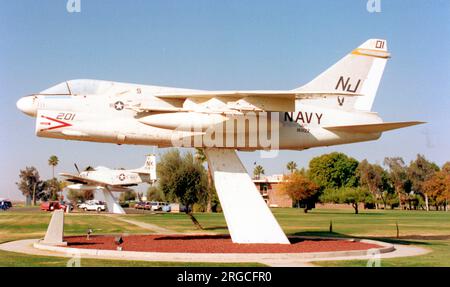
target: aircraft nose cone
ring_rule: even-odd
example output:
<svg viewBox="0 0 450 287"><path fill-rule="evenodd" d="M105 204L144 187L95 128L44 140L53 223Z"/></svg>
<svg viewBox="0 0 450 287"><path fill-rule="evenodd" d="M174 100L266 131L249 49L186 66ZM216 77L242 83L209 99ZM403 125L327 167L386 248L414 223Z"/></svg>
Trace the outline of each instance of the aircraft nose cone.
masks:
<svg viewBox="0 0 450 287"><path fill-rule="evenodd" d="M36 116L37 109L36 107L35 100L33 96L27 96L19 99L16 104L17 108L22 112L30 116Z"/></svg>

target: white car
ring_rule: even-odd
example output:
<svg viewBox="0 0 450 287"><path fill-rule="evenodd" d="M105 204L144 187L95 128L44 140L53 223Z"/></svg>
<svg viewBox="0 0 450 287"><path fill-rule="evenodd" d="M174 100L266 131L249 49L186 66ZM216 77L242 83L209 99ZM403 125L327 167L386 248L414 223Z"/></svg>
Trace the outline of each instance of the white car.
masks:
<svg viewBox="0 0 450 287"><path fill-rule="evenodd" d="M84 209L87 205L87 203L86 202L82 202L84 203L77 204L77 208L80 209Z"/></svg>
<svg viewBox="0 0 450 287"><path fill-rule="evenodd" d="M100 204L100 201L98 200L87 200L87 201L77 204L77 207L80 209L86 209L84 208L88 206L86 205L99 204Z"/></svg>
<svg viewBox="0 0 450 287"><path fill-rule="evenodd" d="M151 202L151 210L154 211L161 211L164 205L164 203L162 202Z"/></svg>
<svg viewBox="0 0 450 287"><path fill-rule="evenodd" d="M106 206L104 202L99 201L97 202L87 202L83 207L84 210L87 211L96 211L101 212L99 211L104 211L106 210Z"/></svg>

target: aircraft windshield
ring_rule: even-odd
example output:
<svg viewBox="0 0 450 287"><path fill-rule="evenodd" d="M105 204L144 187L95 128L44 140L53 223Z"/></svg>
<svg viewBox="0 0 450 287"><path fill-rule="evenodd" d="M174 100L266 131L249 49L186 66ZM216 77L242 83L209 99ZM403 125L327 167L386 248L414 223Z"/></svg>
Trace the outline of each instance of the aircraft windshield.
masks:
<svg viewBox="0 0 450 287"><path fill-rule="evenodd" d="M114 83L112 82L96 80L72 80L60 83L45 90L39 93L43 95L68 95L89 94L93 94L104 93L108 91L112 87Z"/></svg>
<svg viewBox="0 0 450 287"><path fill-rule="evenodd" d="M96 171L103 170L111 170L108 168L103 166L99 166L95 168Z"/></svg>
<svg viewBox="0 0 450 287"><path fill-rule="evenodd" d="M68 88L67 82L63 82L61 83L56 85L49 88L45 90L40 92L39 94L50 95L69 95L70 93L69 89Z"/></svg>

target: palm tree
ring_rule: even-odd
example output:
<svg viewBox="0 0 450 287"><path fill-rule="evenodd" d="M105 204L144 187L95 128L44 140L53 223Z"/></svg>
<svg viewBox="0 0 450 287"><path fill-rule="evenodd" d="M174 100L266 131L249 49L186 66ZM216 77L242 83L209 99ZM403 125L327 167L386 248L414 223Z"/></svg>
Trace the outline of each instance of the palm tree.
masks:
<svg viewBox="0 0 450 287"><path fill-rule="evenodd" d="M52 178L55 178L54 173L55 166L57 166L59 162L59 160L57 156L56 155L52 155L48 160L48 164L52 167Z"/></svg>
<svg viewBox="0 0 450 287"><path fill-rule="evenodd" d="M297 164L293 161L289 161L291 162L288 162L286 168L287 166L287 168L292 174L296 169L297 171Z"/></svg>
<svg viewBox="0 0 450 287"><path fill-rule="evenodd" d="M256 165L253 171L253 172L255 179L259 179L261 174L265 174L264 168L260 165Z"/></svg>
<svg viewBox="0 0 450 287"><path fill-rule="evenodd" d="M54 186L57 188L58 184L58 182L55 177L55 166L57 166L59 162L59 160L57 156L56 155L52 155L48 160L48 165L52 167L52 180L56 181L55 182ZM61 191L61 198L62 196L62 189ZM58 191L56 191L56 194L58 194Z"/></svg>

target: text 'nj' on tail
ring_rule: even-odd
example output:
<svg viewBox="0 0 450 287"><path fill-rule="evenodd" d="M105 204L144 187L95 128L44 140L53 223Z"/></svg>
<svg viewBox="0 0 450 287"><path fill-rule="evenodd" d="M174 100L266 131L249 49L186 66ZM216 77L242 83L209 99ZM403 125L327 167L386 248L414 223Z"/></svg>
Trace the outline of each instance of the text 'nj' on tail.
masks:
<svg viewBox="0 0 450 287"><path fill-rule="evenodd" d="M354 93L358 95L347 101L346 106L351 105L350 108L366 111L370 111L387 61L390 56L387 50L387 44L386 40L378 39L369 39L344 57L336 63L307 84L297 89L301 91L318 91L341 92ZM342 102L337 101L336 104L342 105Z"/></svg>

